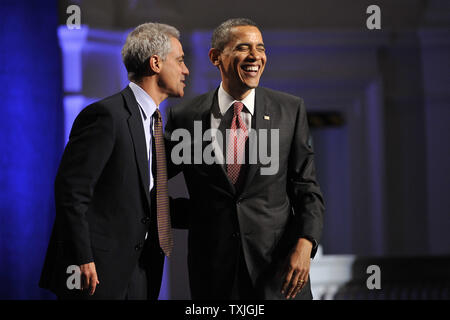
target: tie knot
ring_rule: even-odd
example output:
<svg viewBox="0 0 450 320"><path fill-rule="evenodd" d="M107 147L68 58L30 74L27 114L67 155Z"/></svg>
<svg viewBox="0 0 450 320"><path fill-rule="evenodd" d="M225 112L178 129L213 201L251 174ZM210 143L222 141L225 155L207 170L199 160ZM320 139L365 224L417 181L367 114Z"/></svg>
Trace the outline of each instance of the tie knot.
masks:
<svg viewBox="0 0 450 320"><path fill-rule="evenodd" d="M243 109L244 105L242 102L241 102L238 101L233 104L234 108L234 113L235 115L239 115Z"/></svg>
<svg viewBox="0 0 450 320"><path fill-rule="evenodd" d="M153 114L154 119L158 121L161 119L161 114L159 110L159 108L156 108L155 112Z"/></svg>

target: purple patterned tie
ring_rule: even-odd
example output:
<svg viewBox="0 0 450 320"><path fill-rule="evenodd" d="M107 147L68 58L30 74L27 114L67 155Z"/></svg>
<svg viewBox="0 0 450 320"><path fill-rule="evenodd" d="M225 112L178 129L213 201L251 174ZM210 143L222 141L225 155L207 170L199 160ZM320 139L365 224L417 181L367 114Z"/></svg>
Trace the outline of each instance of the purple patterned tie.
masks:
<svg viewBox="0 0 450 320"><path fill-rule="evenodd" d="M172 252L173 244L172 230L171 227L169 203L166 158L163 134L162 116L158 108L157 108L154 114L155 123L154 124L154 137L156 156L156 196L157 218L157 223L160 246L168 258Z"/></svg>

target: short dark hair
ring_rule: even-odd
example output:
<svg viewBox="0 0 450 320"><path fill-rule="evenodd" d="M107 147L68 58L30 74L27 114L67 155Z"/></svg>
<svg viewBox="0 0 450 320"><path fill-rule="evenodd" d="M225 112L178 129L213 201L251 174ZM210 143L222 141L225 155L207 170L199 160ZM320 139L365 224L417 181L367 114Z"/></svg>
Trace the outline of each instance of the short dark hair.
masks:
<svg viewBox="0 0 450 320"><path fill-rule="evenodd" d="M221 24L213 31L211 43L212 48L218 49L218 50L222 51L226 45L230 40L230 31L233 27L242 26L253 26L259 29L258 25L253 21L247 18L233 18L227 20Z"/></svg>

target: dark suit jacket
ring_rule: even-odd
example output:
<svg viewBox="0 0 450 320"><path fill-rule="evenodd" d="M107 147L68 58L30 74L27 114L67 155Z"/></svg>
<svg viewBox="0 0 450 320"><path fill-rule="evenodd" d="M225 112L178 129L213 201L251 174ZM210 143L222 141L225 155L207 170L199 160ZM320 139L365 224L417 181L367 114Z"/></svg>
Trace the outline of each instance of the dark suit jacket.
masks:
<svg viewBox="0 0 450 320"><path fill-rule="evenodd" d="M55 182L56 218L40 281L40 286L51 290L61 297L87 297L76 290L67 290L66 281L69 276L66 272L68 266L94 262L100 283L92 299L110 299L121 298L140 254L144 249L150 258L146 265L152 264L151 290L150 294L151 298L157 298L161 282L164 257L157 240L156 227L149 232L150 239L144 248L145 234L157 217L151 213L151 201L149 193L149 170L144 129L139 108L131 89L128 87L121 92L86 107L77 117L72 128L69 141L65 149Z"/></svg>
<svg viewBox="0 0 450 320"><path fill-rule="evenodd" d="M285 261L289 251L300 237L305 237L318 242L321 236L324 207L322 195L316 180L312 148L308 142L309 135L306 113L303 100L297 97L265 88L257 88L252 126L256 129L279 129L279 171L272 175L261 175L262 165L260 161L247 167L247 175L241 192L238 192L228 179L223 166L219 164L187 164L171 167L172 174L183 171L190 197L189 214L189 246L188 261L191 292L194 299L228 298L230 286L233 282L238 252L241 245L251 279L262 299L284 299L280 292L282 280L276 273L279 264ZM202 133L209 128L213 104L217 104L217 89L170 109L166 129L167 145L170 153L178 142L170 140L171 133L180 128L188 130L194 136L194 121L202 121ZM311 298L309 282L298 298ZM211 142L202 142L204 148ZM191 152L195 150L193 138ZM186 215L188 206L184 206ZM314 257L317 246L312 253Z"/></svg>

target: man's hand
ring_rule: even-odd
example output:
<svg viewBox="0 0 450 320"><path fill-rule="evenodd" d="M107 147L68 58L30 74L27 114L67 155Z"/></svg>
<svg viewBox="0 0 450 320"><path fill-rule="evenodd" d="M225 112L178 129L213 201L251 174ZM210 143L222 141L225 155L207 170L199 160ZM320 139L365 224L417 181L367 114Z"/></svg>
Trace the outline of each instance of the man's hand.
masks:
<svg viewBox="0 0 450 320"><path fill-rule="evenodd" d="M84 264L80 266L81 274L81 290L88 289L90 289L89 292L90 295L93 295L95 291L96 287L99 283L98 279L94 262Z"/></svg>
<svg viewBox="0 0 450 320"><path fill-rule="evenodd" d="M310 241L304 238L300 238L288 257L283 269L282 277L284 280L282 286L281 293L285 295L286 299L295 298L298 293L305 285L307 283L310 269L310 258L313 245Z"/></svg>

